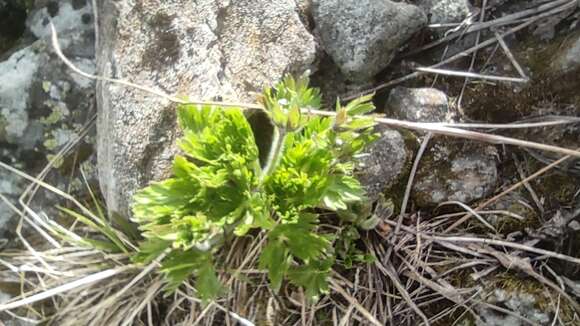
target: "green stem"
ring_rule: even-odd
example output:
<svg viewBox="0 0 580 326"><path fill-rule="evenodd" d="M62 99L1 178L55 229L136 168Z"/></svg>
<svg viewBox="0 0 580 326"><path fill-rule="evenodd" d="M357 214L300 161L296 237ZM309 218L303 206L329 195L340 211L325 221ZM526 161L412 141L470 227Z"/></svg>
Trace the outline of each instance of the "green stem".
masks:
<svg viewBox="0 0 580 326"><path fill-rule="evenodd" d="M262 183L265 178L273 173L277 166L282 156L284 148L284 144L287 134L285 129L281 129L276 126L274 128L273 136L272 145L268 154L266 164L264 168L260 177L260 183Z"/></svg>

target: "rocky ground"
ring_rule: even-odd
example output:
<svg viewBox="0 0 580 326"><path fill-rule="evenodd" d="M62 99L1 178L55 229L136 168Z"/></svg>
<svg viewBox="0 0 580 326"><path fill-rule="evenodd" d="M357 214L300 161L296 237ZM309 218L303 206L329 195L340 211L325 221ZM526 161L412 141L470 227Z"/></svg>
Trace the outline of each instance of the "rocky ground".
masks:
<svg viewBox="0 0 580 326"><path fill-rule="evenodd" d="M513 123L579 116L580 110L580 13L577 0L410 0L406 1L338 0L204 0L194 2L184 0L106 1L94 8L89 0L36 1L0 0L0 160L82 198L86 194L85 175L88 184L99 187L110 211L128 216L131 196L150 181L168 176L177 131L172 103L130 88L86 79L72 72L58 59L50 45L49 20L55 24L64 54L84 71L160 89L171 94L209 100L253 101L253 94L288 73L300 73L309 70L316 85L322 89L330 108L338 95L342 100L366 92L375 92L375 104L384 117L417 122L465 123ZM483 211L463 224L457 236L486 236L499 241L512 241L579 258L580 166L573 158L503 195L506 190L562 156L552 153L435 135L426 142L426 133L381 125L382 138L372 147L359 176L374 200L389 200L393 205L395 218L404 208L402 225L391 218L385 228L420 227L429 231L449 228L469 207ZM526 255L519 251L495 251L479 245L441 244L437 248L408 236L397 236L399 251L381 257L392 260L419 308L436 324L481 325L580 325L580 318L573 302L580 296L578 264ZM580 147L578 123L537 128L493 129L496 134L574 149ZM422 319L416 308L400 297L386 307L362 301L387 324L413 324ZM13 203L31 198L28 182L5 169L0 169L0 195ZM0 239L13 239L18 219L9 204L0 200ZM31 201L39 211L50 212L58 198L40 190ZM415 172L412 167L422 143L426 147ZM403 205L409 176L414 178L407 205ZM444 293L441 298L430 303L428 293ZM510 263L529 265L530 269L510 267ZM406 259L416 264L405 268ZM391 285L383 288L398 294Z"/></svg>

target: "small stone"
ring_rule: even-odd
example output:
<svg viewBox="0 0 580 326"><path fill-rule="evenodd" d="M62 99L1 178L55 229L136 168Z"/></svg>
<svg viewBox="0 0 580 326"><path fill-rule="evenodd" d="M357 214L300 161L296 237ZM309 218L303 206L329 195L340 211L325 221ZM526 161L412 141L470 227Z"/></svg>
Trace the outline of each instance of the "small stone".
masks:
<svg viewBox="0 0 580 326"><path fill-rule="evenodd" d="M459 140L451 140L447 138L442 138L434 141L421 160L415 179L415 183L413 187L413 197L418 207L431 207L446 201L459 201L466 204L485 197L492 193L498 180L498 174L496 162L496 151L493 146Z"/></svg>
<svg viewBox="0 0 580 326"><path fill-rule="evenodd" d="M417 7L412 5L384 0L380 1L372 0L314 0L313 5L313 17L321 37L323 48L332 58L346 76L353 80L362 81L368 80L388 66L398 49L415 33L425 25L427 18L423 11Z"/></svg>
<svg viewBox="0 0 580 326"><path fill-rule="evenodd" d="M417 5L425 11L429 18L429 24L437 24L460 23L466 19L472 12L472 7L468 0L420 0ZM435 29L439 31L443 31L446 29Z"/></svg>
<svg viewBox="0 0 580 326"><path fill-rule="evenodd" d="M396 183L403 172L409 158L408 157L404 139L400 132L390 129L382 128L381 137L368 149L367 154L361 160L361 165L357 173L357 177L365 189L369 198L373 201L377 199L381 193L387 190Z"/></svg>
<svg viewBox="0 0 580 326"><path fill-rule="evenodd" d="M553 70L556 70L560 72L570 72L580 68L580 34L576 33L576 38L572 41L566 42L565 46L560 50L557 56L556 60L553 61L552 66Z"/></svg>
<svg viewBox="0 0 580 326"><path fill-rule="evenodd" d="M443 92L433 88L411 88L397 87L391 91L384 111L391 116L400 119L416 122L446 122L451 120L447 96Z"/></svg>
<svg viewBox="0 0 580 326"><path fill-rule="evenodd" d="M527 200L524 194L520 190L516 190L500 198L488 208L491 210L500 211L504 211L512 213L514 215L508 215L500 213L496 214L490 214L485 216L485 220L495 227L500 234L509 234L522 231L529 227L534 227L539 220L536 212L532 203Z"/></svg>
<svg viewBox="0 0 580 326"><path fill-rule="evenodd" d="M520 318L514 316L522 316L540 325L547 325L551 320L550 316L552 312L550 308L538 309L538 300L548 299L549 294L548 290L540 295L526 292L525 288L520 290L512 289L506 289L488 288L484 294L485 301L496 305L503 306L515 314L498 314L497 311L488 308L484 305L477 305L475 308L481 320L475 323L476 326L518 326L523 325Z"/></svg>
<svg viewBox="0 0 580 326"><path fill-rule="evenodd" d="M78 9L74 9L74 4L72 0L61 0L59 1L51 1L44 10L40 8L29 13L26 24L31 32L38 38L50 37L51 33L50 25L44 23L47 19L53 23L60 36L67 33L82 34L83 31L88 31L93 29L93 25L81 24L83 14L92 14L92 7L88 5ZM61 39L61 46L65 47L66 43Z"/></svg>
<svg viewBox="0 0 580 326"><path fill-rule="evenodd" d="M580 222L573 220L568 225L568 227L572 230L576 232L580 231Z"/></svg>

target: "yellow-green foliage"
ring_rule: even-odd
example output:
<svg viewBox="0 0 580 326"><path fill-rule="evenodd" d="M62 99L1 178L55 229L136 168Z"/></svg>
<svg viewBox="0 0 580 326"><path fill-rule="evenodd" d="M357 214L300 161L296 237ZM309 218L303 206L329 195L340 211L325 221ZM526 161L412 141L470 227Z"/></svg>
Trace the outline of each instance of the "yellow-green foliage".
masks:
<svg viewBox="0 0 580 326"><path fill-rule="evenodd" d="M267 233L267 242L260 256L259 265L268 271L271 286L276 292L285 279L303 288L311 298L328 290L327 277L336 259L332 241L338 234L319 228L319 212L348 210L351 205L365 200L363 189L353 175L354 165L353 158L375 139L373 118L358 116L374 110L370 97L359 98L346 106L336 105L336 117L306 116L304 110L320 108L320 96L317 89L309 88L307 78L295 79L288 77L274 87L265 90L260 100L275 127L273 140L265 164L260 164L258 147L251 128L240 108L232 108L186 105L179 108L178 117L185 136L178 142L183 154L175 157L172 178L152 184L137 193L133 207L134 221L138 223L145 239L138 260L147 263L164 252L169 254L162 262L162 270L167 277L169 291L176 288L193 274L198 294L206 300L219 296L221 289L215 269L214 253L222 247L225 238L231 236L251 236L254 229Z"/></svg>

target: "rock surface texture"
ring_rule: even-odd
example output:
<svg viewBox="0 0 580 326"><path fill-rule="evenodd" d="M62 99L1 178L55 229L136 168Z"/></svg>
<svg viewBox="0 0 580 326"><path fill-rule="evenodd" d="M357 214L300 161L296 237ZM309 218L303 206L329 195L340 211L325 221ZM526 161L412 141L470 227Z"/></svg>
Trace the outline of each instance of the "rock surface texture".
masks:
<svg viewBox="0 0 580 326"><path fill-rule="evenodd" d="M488 308L484 305L477 305L475 309L478 313L480 319L475 322L475 326L522 326L527 324L521 320L523 317L538 325L549 325L553 319L552 314L554 313L548 308L538 308L540 299L547 299L545 294L541 295L537 293L528 293L524 290L516 291L511 290L507 291L503 289L487 289L486 296L484 300L489 303L507 308L510 311L514 312L514 314L500 314L495 310Z"/></svg>
<svg viewBox="0 0 580 326"><path fill-rule="evenodd" d="M472 12L472 7L469 0L420 0L417 5L423 9L428 16L430 24L436 24L459 23L466 19ZM446 29L439 29L440 31L444 31Z"/></svg>
<svg viewBox="0 0 580 326"><path fill-rule="evenodd" d="M400 119L418 122L447 122L451 120L451 114L449 108L448 99L445 93L433 88L414 88L396 87L391 91L385 109L388 115Z"/></svg>
<svg viewBox="0 0 580 326"><path fill-rule="evenodd" d="M385 0L381 1L369 0L313 0L313 17L322 41L323 48L332 58L346 76L353 80L367 81L385 68L390 62L399 48L415 33L425 25L427 18L423 11L417 7L412 5Z"/></svg>
<svg viewBox="0 0 580 326"><path fill-rule="evenodd" d="M33 175L39 172L66 145L77 138L95 113L93 102L94 96L94 83L74 73L60 61L54 52L50 43L49 18L53 21L59 34L60 43L63 51L73 62L87 72L95 72L92 8L88 2L81 6L78 1L67 1L54 2L51 7L39 6L31 11L26 22L31 41L28 45L22 44L19 50L7 54L6 60L0 62L0 160ZM19 178L3 169L0 173L0 192L13 200L21 193L25 183ZM55 160L56 169L47 179L55 186L65 190L73 160ZM85 138L80 147L83 154L76 157L76 163L80 164L91 156L93 135ZM0 229L13 212L0 200ZM37 204L43 200L34 200Z"/></svg>
<svg viewBox="0 0 580 326"><path fill-rule="evenodd" d="M565 46L559 51L559 54L552 64L552 69L561 72L570 72L575 70L580 69L580 33L579 31L571 41L566 42Z"/></svg>
<svg viewBox="0 0 580 326"><path fill-rule="evenodd" d="M236 1L203 0L194 2L183 0L158 1L105 1L99 9L98 73L106 76L129 80L135 83L198 99L211 100L253 100L250 92L260 91L263 86L270 84L289 72L298 73L310 68L315 59L316 45L314 38L306 29L300 19L296 3L291 0L258 0ZM128 215L132 194L152 180L167 177L170 171L171 160L176 151L173 144L178 131L175 125L174 105L136 90L111 84L98 84L97 97L99 111L98 134L99 175L103 192L110 210Z"/></svg>
<svg viewBox="0 0 580 326"><path fill-rule="evenodd" d="M413 189L413 197L418 207L430 207L445 201L459 201L467 204L475 200L480 199L492 193L498 180L498 176L495 147L491 146L457 140L444 139L435 140L424 154L417 172Z"/></svg>
<svg viewBox="0 0 580 326"><path fill-rule="evenodd" d="M360 171L356 174L358 178L364 186L368 196L373 201L377 200L379 195L394 185L405 170L405 167L409 160L409 155L406 150L405 141L402 135L398 131L390 129L382 128L381 132L381 137L368 149L368 154L362 158Z"/></svg>

